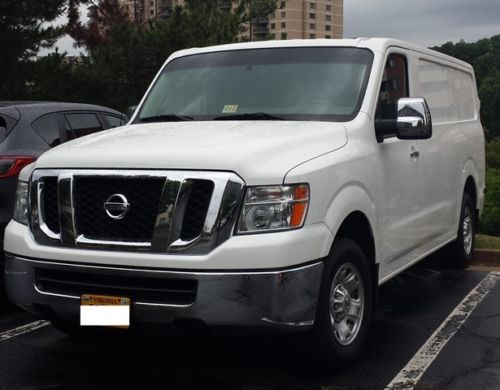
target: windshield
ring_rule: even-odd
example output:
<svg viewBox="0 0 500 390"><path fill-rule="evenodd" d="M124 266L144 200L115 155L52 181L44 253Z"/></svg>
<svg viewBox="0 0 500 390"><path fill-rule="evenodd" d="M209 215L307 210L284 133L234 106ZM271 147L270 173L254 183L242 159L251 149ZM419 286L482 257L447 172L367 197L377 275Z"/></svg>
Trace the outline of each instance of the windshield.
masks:
<svg viewBox="0 0 500 390"><path fill-rule="evenodd" d="M371 51L365 49L330 47L313 47L309 48L277 48L227 51L199 54L177 58L166 66L147 97L135 122L236 119L241 120L304 120L347 121L353 119L358 111L364 95L373 58Z"/></svg>

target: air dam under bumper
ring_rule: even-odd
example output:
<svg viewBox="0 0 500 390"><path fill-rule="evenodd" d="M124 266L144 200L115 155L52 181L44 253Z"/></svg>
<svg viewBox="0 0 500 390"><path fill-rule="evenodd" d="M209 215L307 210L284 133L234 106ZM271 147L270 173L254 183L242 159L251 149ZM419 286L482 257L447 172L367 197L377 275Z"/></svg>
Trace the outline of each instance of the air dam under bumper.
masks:
<svg viewBox="0 0 500 390"><path fill-rule="evenodd" d="M72 322L79 322L80 310L80 295L88 293L132 297L131 324L150 323L170 324L177 320L193 319L200 320L209 326L271 327L275 328L304 329L313 326L323 267L321 261L291 269L267 271L231 272L186 272L94 266L27 259L6 253L5 270L7 294L13 303L33 313L49 319L53 316Z"/></svg>

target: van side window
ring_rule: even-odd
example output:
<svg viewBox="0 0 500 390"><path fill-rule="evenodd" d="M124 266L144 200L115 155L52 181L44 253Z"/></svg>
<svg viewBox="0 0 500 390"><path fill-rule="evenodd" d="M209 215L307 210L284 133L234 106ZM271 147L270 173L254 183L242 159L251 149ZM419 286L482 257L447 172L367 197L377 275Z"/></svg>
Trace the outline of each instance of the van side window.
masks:
<svg viewBox="0 0 500 390"><path fill-rule="evenodd" d="M388 58L384 72L383 78L379 94L379 99L376 112L376 119L396 119L397 115L397 103L400 98L408 97L408 88L407 65L406 59L403 55L397 54L391 54Z"/></svg>
<svg viewBox="0 0 500 390"><path fill-rule="evenodd" d="M427 101L429 105L434 123L455 121L474 120L476 113L476 104L474 89L474 82L471 74L449 66L420 59L417 68L418 81L420 86L422 95Z"/></svg>

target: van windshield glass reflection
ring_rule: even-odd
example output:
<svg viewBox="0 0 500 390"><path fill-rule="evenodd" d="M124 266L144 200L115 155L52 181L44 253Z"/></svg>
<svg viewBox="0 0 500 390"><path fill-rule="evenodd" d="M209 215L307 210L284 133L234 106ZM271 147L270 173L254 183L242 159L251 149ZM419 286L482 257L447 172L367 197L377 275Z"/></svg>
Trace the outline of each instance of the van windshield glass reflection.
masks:
<svg viewBox="0 0 500 390"><path fill-rule="evenodd" d="M358 112L364 95L373 58L372 52L366 49L330 47L313 47L309 48L276 48L226 51L200 54L177 58L166 66L147 97L136 122L148 122L233 119L238 120L308 120L341 121L351 120Z"/></svg>

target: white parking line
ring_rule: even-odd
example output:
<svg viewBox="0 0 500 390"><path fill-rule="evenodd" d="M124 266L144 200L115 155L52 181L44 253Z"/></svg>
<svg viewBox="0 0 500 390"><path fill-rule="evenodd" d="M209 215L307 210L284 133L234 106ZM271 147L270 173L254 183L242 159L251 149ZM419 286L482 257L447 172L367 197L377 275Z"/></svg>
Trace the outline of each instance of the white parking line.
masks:
<svg viewBox="0 0 500 390"><path fill-rule="evenodd" d="M4 341L9 339L30 332L51 324L49 321L41 320L40 321L36 321L4 332L0 333L0 342Z"/></svg>
<svg viewBox="0 0 500 390"><path fill-rule="evenodd" d="M456 333L467 319L475 308L489 292L495 284L499 278L499 274L493 272L488 274L462 301L450 314L406 365L386 387L386 390L409 390L415 387L428 368L435 359L446 344Z"/></svg>

